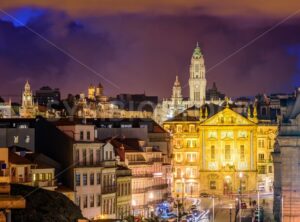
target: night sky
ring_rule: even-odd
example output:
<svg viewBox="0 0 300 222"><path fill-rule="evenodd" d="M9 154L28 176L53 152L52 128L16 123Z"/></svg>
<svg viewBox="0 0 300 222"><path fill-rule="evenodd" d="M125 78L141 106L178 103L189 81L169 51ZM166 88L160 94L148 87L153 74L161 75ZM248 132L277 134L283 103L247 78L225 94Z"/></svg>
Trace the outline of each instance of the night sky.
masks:
<svg viewBox="0 0 300 222"><path fill-rule="evenodd" d="M34 90L44 85L60 88L64 96L68 93L86 92L89 84L101 82L104 86L105 94L111 96L120 93L143 93L165 97L170 97L175 75L179 75L182 86L186 86L189 76L190 59L197 40L204 54L209 88L215 80L219 89L229 96L234 97L255 95L259 93L290 92L300 85L300 1L242 1L188 0L156 1L151 0L139 1L118 0L86 1L40 1L0 1L0 70L1 80L0 95L18 100L25 81L29 80ZM186 96L188 87L183 87Z"/></svg>

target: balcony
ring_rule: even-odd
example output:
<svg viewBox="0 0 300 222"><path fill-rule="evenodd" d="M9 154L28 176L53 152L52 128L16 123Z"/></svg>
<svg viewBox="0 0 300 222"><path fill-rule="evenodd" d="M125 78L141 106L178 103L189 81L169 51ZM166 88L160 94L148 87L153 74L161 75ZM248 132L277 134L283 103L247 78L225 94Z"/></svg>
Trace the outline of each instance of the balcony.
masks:
<svg viewBox="0 0 300 222"><path fill-rule="evenodd" d="M102 194L106 194L115 193L116 191L116 186L114 185L110 186L106 186L102 187Z"/></svg>
<svg viewBox="0 0 300 222"><path fill-rule="evenodd" d="M258 163L266 163L268 161L265 159L258 159Z"/></svg>
<svg viewBox="0 0 300 222"><path fill-rule="evenodd" d="M143 160L141 161L128 161L129 165L151 165L152 163L153 162L148 162Z"/></svg>
<svg viewBox="0 0 300 222"><path fill-rule="evenodd" d="M116 165L116 161L114 160L107 160L100 162L100 165L103 167L115 167Z"/></svg>
<svg viewBox="0 0 300 222"><path fill-rule="evenodd" d="M147 186L147 191L154 190L159 190L168 188L168 184L159 184L161 185L156 185L148 187Z"/></svg>
<svg viewBox="0 0 300 222"><path fill-rule="evenodd" d="M40 187L55 187L56 185L56 180L40 180L38 181L33 181L33 186Z"/></svg>
<svg viewBox="0 0 300 222"><path fill-rule="evenodd" d="M99 161L93 162L85 161L75 162L75 166L80 168L81 167L100 167L98 166L107 167L115 167L116 165L116 161L114 160L102 160L104 161Z"/></svg>
<svg viewBox="0 0 300 222"><path fill-rule="evenodd" d="M145 178L153 177L153 174L151 173L145 173L141 174L133 174L132 177L136 178L140 178L147 177Z"/></svg>
<svg viewBox="0 0 300 222"><path fill-rule="evenodd" d="M11 183L28 183L32 182L32 180L31 176L18 176L20 177L13 176L15 177L11 177Z"/></svg>
<svg viewBox="0 0 300 222"><path fill-rule="evenodd" d="M152 158L148 160L150 161L148 162L163 162L163 158Z"/></svg>
<svg viewBox="0 0 300 222"><path fill-rule="evenodd" d="M146 192L146 188L141 188L137 189L133 189L132 191L132 194L136 194L145 193Z"/></svg>

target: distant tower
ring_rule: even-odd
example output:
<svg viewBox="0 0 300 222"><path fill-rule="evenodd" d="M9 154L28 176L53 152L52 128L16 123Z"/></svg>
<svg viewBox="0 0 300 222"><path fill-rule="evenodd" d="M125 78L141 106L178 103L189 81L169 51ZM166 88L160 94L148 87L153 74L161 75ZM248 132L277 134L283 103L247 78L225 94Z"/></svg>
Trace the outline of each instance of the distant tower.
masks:
<svg viewBox="0 0 300 222"><path fill-rule="evenodd" d="M32 92L31 89L30 85L28 81L26 81L22 97L22 107L32 107L34 105Z"/></svg>
<svg viewBox="0 0 300 222"><path fill-rule="evenodd" d="M28 81L26 81L24 89L22 96L22 105L20 108L19 112L21 117L30 118L36 117L35 116L37 112L37 108L34 103L33 99L33 95L31 90L30 85Z"/></svg>
<svg viewBox="0 0 300 222"><path fill-rule="evenodd" d="M103 87L101 83L100 82L96 88L96 94L95 92L96 97L100 97L103 96L103 91L104 91Z"/></svg>
<svg viewBox="0 0 300 222"><path fill-rule="evenodd" d="M88 89L88 99L93 100L95 100L95 93L96 89L95 91L95 86L94 86L91 84Z"/></svg>
<svg viewBox="0 0 300 222"><path fill-rule="evenodd" d="M182 91L180 83L178 79L178 77L176 74L176 79L174 83L172 93L172 97L171 99L173 103L175 106L181 104L183 97L182 99L182 94L181 90Z"/></svg>
<svg viewBox="0 0 300 222"><path fill-rule="evenodd" d="M205 102L206 92L206 81L204 59L199 46L197 42L196 48L195 48L191 59L190 70L189 86L190 92L190 96L189 98L192 103L198 106L202 106Z"/></svg>

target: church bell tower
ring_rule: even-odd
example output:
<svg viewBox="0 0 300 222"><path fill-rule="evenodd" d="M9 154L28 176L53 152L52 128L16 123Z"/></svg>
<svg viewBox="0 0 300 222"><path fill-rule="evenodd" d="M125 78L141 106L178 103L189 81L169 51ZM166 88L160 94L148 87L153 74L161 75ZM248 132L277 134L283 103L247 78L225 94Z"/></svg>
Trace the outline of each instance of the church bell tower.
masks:
<svg viewBox="0 0 300 222"><path fill-rule="evenodd" d="M202 54L199 46L197 42L196 48L194 50L191 60L190 68L189 89L190 92L189 97L190 102L194 105L200 106L204 104L205 103L206 91L206 79L205 72L206 74L205 68L203 54Z"/></svg>

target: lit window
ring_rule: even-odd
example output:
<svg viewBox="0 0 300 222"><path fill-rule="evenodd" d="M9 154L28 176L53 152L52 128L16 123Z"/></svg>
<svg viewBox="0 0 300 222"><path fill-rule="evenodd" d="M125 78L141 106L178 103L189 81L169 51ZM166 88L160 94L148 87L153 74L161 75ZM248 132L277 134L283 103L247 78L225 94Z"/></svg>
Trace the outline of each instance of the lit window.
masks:
<svg viewBox="0 0 300 222"><path fill-rule="evenodd" d="M97 206L100 206L101 204L101 195L99 194L97 194Z"/></svg>
<svg viewBox="0 0 300 222"><path fill-rule="evenodd" d="M76 173L75 180L76 186L80 186L80 174L78 173Z"/></svg>
<svg viewBox="0 0 300 222"><path fill-rule="evenodd" d="M266 174L266 166L258 166L258 174Z"/></svg>
<svg viewBox="0 0 300 222"><path fill-rule="evenodd" d="M187 153L187 158L188 162L195 162L196 160L196 153Z"/></svg>
<svg viewBox="0 0 300 222"><path fill-rule="evenodd" d="M88 197L85 195L83 199L83 208L87 208Z"/></svg>
<svg viewBox="0 0 300 222"><path fill-rule="evenodd" d="M177 162L181 162L182 161L182 157L181 153L176 153L176 160Z"/></svg>
<svg viewBox="0 0 300 222"><path fill-rule="evenodd" d="M83 165L86 165L86 160L87 162L86 158L87 154L86 156L86 149L83 149L82 152Z"/></svg>
<svg viewBox="0 0 300 222"><path fill-rule="evenodd" d="M100 162L100 149L97 149L96 152L96 163L99 164Z"/></svg>
<svg viewBox="0 0 300 222"><path fill-rule="evenodd" d="M264 140L263 139L259 139L258 142L258 147L260 148L264 148L265 146Z"/></svg>
<svg viewBox="0 0 300 222"><path fill-rule="evenodd" d="M181 193L182 191L182 187L183 187L182 183L176 183L176 191L177 193Z"/></svg>
<svg viewBox="0 0 300 222"><path fill-rule="evenodd" d="M208 133L208 137L211 138L217 138L217 132L215 131L209 131Z"/></svg>
<svg viewBox="0 0 300 222"><path fill-rule="evenodd" d="M233 132L231 131L225 131L221 132L221 137L222 139L227 138L233 138Z"/></svg>
<svg viewBox="0 0 300 222"><path fill-rule="evenodd" d="M94 207L94 195L92 193L90 196L90 207Z"/></svg>
<svg viewBox="0 0 300 222"><path fill-rule="evenodd" d="M90 185L94 185L94 173L91 173L90 176Z"/></svg>
<svg viewBox="0 0 300 222"><path fill-rule="evenodd" d="M216 190L216 181L210 181L210 189L212 190Z"/></svg>
<svg viewBox="0 0 300 222"><path fill-rule="evenodd" d="M182 131L182 125L177 125L177 133L181 133Z"/></svg>
<svg viewBox="0 0 300 222"><path fill-rule="evenodd" d="M195 132L195 125L189 125L189 132Z"/></svg>
<svg viewBox="0 0 300 222"><path fill-rule="evenodd" d="M260 162L264 162L264 158L265 160L264 155L265 154L260 153L258 156L258 158Z"/></svg>
<svg viewBox="0 0 300 222"><path fill-rule="evenodd" d="M247 136L247 132L245 131L239 131L238 133L238 137L242 138L246 138Z"/></svg>
<svg viewBox="0 0 300 222"><path fill-rule="evenodd" d="M273 173L273 169L272 166L267 167L269 168L268 172L269 170L269 173Z"/></svg>
<svg viewBox="0 0 300 222"><path fill-rule="evenodd" d="M213 144L211 147L211 160L215 160L215 147Z"/></svg>
<svg viewBox="0 0 300 222"><path fill-rule="evenodd" d="M75 163L78 164L79 160L79 149L76 149L75 154Z"/></svg>
<svg viewBox="0 0 300 222"><path fill-rule="evenodd" d="M90 149L90 153L89 157L90 161L90 164L93 165L94 161L94 154L93 149Z"/></svg>
<svg viewBox="0 0 300 222"><path fill-rule="evenodd" d="M101 180L101 176L100 178L101 174L99 173L97 173L97 185L99 185Z"/></svg>
<svg viewBox="0 0 300 222"><path fill-rule="evenodd" d="M244 145L240 145L240 160L243 161L244 161L245 157L245 149Z"/></svg>
<svg viewBox="0 0 300 222"><path fill-rule="evenodd" d="M176 171L177 177L181 177L182 176L181 173L181 169L179 168L178 167Z"/></svg>
<svg viewBox="0 0 300 222"><path fill-rule="evenodd" d="M87 184L87 174L85 174L87 173L83 174L83 185L86 186Z"/></svg>
<svg viewBox="0 0 300 222"><path fill-rule="evenodd" d="M225 145L225 159L226 161L230 161L231 159L231 149L230 145Z"/></svg>
<svg viewBox="0 0 300 222"><path fill-rule="evenodd" d="M197 143L196 145L196 140L195 139L191 140L189 140L191 139L187 140L187 147L193 148L196 147Z"/></svg>

